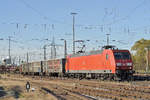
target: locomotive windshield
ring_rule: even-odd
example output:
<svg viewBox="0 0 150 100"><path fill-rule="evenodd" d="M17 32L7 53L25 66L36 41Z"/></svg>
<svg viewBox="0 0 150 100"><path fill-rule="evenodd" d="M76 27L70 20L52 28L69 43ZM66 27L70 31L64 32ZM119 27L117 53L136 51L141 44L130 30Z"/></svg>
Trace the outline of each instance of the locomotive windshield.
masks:
<svg viewBox="0 0 150 100"><path fill-rule="evenodd" d="M131 58L129 52L114 52L114 55L115 59L119 59L117 60L122 59L130 59Z"/></svg>

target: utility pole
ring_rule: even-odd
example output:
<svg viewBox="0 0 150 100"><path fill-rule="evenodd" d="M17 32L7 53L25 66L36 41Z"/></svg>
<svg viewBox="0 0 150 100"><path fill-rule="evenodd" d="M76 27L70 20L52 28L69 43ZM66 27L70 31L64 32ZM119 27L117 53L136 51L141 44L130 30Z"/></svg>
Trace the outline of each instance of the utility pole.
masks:
<svg viewBox="0 0 150 100"><path fill-rule="evenodd" d="M109 35L111 34L106 34L107 36L107 47L109 44Z"/></svg>
<svg viewBox="0 0 150 100"><path fill-rule="evenodd" d="M64 41L64 58L66 58L67 54L67 41L64 39L59 39Z"/></svg>
<svg viewBox="0 0 150 100"><path fill-rule="evenodd" d="M28 73L29 75L29 56L27 51L27 61Z"/></svg>
<svg viewBox="0 0 150 100"><path fill-rule="evenodd" d="M43 47L44 51L44 60L43 65L44 63L43 70L46 71L47 69L47 64L46 59L47 61L46 52L46 46L48 45L44 45Z"/></svg>
<svg viewBox="0 0 150 100"><path fill-rule="evenodd" d="M51 46L51 59L55 59L57 54L56 53L56 48L55 39L54 36L52 42L50 46Z"/></svg>
<svg viewBox="0 0 150 100"><path fill-rule="evenodd" d="M21 63L21 59L19 55L19 66Z"/></svg>
<svg viewBox="0 0 150 100"><path fill-rule="evenodd" d="M9 45L8 52L9 60L9 64L11 64L11 52L10 54L11 50L10 48L11 48L10 44L11 45L10 41L11 43L11 36L8 37Z"/></svg>
<svg viewBox="0 0 150 100"><path fill-rule="evenodd" d="M11 38L10 35L8 41L9 39L9 47L8 51L9 57L10 59L10 44Z"/></svg>
<svg viewBox="0 0 150 100"><path fill-rule="evenodd" d="M64 58L66 58L67 54L67 43L65 39L64 41Z"/></svg>
<svg viewBox="0 0 150 100"><path fill-rule="evenodd" d="M72 28L73 34L73 54L75 54L75 26L74 28L75 24L75 16L77 13L72 12L71 14L73 17L73 24Z"/></svg>
<svg viewBox="0 0 150 100"><path fill-rule="evenodd" d="M46 61L46 46L45 44L43 48L44 50L44 61Z"/></svg>
<svg viewBox="0 0 150 100"><path fill-rule="evenodd" d="M44 50L44 70L47 70L47 66L46 57L46 46L45 44L43 48Z"/></svg>

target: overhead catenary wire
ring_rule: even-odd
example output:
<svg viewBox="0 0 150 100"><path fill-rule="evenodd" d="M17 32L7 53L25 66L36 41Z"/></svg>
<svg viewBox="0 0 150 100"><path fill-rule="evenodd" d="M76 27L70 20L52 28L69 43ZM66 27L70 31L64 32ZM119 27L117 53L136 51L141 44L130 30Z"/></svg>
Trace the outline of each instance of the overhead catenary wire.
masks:
<svg viewBox="0 0 150 100"><path fill-rule="evenodd" d="M26 1L24 0L17 0L19 1L23 4L28 8L30 9L40 16L41 18L45 20L49 20L53 22L61 24L65 24L68 25L68 24L59 20L57 20L50 18L47 16L45 16L45 14L34 7Z"/></svg>

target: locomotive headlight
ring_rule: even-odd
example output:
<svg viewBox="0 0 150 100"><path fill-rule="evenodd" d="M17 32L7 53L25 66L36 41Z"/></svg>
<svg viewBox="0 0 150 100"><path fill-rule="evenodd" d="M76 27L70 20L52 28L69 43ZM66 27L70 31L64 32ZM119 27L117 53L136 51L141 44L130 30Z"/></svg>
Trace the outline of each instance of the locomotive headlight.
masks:
<svg viewBox="0 0 150 100"><path fill-rule="evenodd" d="M121 63L116 63L116 66L121 66L123 64Z"/></svg>
<svg viewBox="0 0 150 100"><path fill-rule="evenodd" d="M132 63L127 63L127 66L132 66Z"/></svg>

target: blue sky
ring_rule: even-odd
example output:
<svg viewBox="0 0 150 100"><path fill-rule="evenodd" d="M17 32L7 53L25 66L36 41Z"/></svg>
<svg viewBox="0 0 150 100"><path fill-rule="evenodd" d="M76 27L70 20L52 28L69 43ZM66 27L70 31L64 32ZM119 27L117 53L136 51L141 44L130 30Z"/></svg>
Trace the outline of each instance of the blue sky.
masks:
<svg viewBox="0 0 150 100"><path fill-rule="evenodd" d="M79 13L74 17L76 18L75 25L76 40L82 39L85 40L89 39L91 41L86 43L87 45L87 50L98 49L98 47L102 46L106 44L106 34L110 33L110 40L115 40L121 42L111 42L111 44L115 45L119 48L124 49L130 49L134 43L136 41L142 38L149 39L150 37L150 12L149 14L150 8L150 0L1 0L0 5L0 38L3 38L0 43L1 47L0 48L0 55L5 56L8 54L8 36L12 36L12 40L18 41L16 43L11 41L11 54L14 56L20 56L18 55L25 56L25 52L38 52L38 54L43 53L43 48L42 50L43 45L51 42L47 41L30 41L33 39L40 39L40 40L48 38L48 39L52 40L53 35L57 44L64 44L60 39L65 38L68 44L68 53L72 51L71 47L72 45L71 38L72 40L72 17L69 13L74 12ZM60 54L63 54L61 46L58 50ZM77 43L77 48L79 45Z"/></svg>

